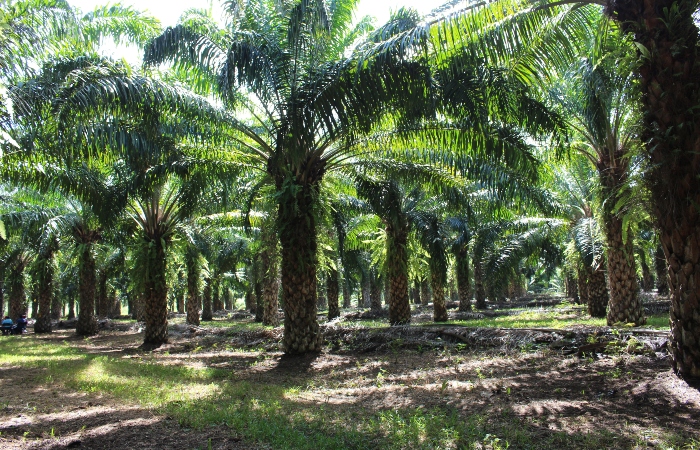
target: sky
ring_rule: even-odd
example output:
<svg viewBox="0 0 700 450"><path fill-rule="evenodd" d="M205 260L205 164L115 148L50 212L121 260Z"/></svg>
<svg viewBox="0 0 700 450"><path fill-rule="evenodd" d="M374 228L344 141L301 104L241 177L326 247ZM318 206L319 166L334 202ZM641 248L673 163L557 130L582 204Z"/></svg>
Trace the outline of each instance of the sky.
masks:
<svg viewBox="0 0 700 450"><path fill-rule="evenodd" d="M182 13L187 9L194 7L209 7L209 1L203 0L91 0L67 0L71 5L78 8L83 12L87 12L99 5L118 3L127 6L131 5L135 9L149 12L158 19L164 27L175 25ZM387 21L391 11L395 11L402 7L410 7L415 9L421 14L427 14L433 9L447 2L447 0L359 0L356 16L357 19L369 15L377 18L375 25L379 25ZM117 59L123 58L133 64L139 63L141 54L140 50L134 47L129 48L125 47L116 48L113 44L105 44L101 52L108 56ZM220 0L213 0L214 13L216 18L218 9L220 14Z"/></svg>
<svg viewBox="0 0 700 450"><path fill-rule="evenodd" d="M183 11L192 7L208 7L208 1L184 0L121 0L122 5L132 5L135 9L148 11L160 20L163 26L174 25ZM377 18L377 24L383 23L388 19L390 12L398 9L403 6L415 8L422 14L426 14L436 7L446 2L448 0L360 0L357 12L357 17L363 17L368 14ZM114 2L94 0L69 0L70 4L79 8L84 12L91 10L96 6ZM214 0L215 9L220 2Z"/></svg>

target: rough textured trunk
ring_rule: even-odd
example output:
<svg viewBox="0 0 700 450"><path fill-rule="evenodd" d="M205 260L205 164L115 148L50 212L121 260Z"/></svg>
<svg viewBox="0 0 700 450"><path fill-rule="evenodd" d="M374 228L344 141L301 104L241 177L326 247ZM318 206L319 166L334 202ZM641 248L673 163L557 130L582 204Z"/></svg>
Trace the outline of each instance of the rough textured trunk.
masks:
<svg viewBox="0 0 700 450"><path fill-rule="evenodd" d="M224 305L226 310L232 310L233 308L232 295L231 289L227 286L225 286L224 289L223 295L224 301Z"/></svg>
<svg viewBox="0 0 700 450"><path fill-rule="evenodd" d="M99 318L104 318L108 317L109 309L107 293L107 273L103 270L99 270L97 279L98 281L97 288L96 311L96 316Z"/></svg>
<svg viewBox="0 0 700 450"><path fill-rule="evenodd" d="M330 269L327 276L326 280L327 284L328 310L328 320L332 320L335 318L340 316L339 303L339 282L338 280L339 276L338 271L334 269Z"/></svg>
<svg viewBox="0 0 700 450"><path fill-rule="evenodd" d="M626 243L623 236L623 222L621 217L615 213L614 209L619 200L621 188L627 178L628 165L625 149L620 148L613 151L603 152L597 164L599 176L604 196L607 200L603 208L603 215L607 246L607 257L609 296L609 306L607 316L608 325L619 323L631 323L638 325L645 323L641 301L638 294L638 285L631 231Z"/></svg>
<svg viewBox="0 0 700 450"><path fill-rule="evenodd" d="M470 270L469 265L468 252L466 248L460 250L454 255L456 256L455 267L459 300L459 311L464 312L471 310L471 296L472 298L470 279Z"/></svg>
<svg viewBox="0 0 700 450"><path fill-rule="evenodd" d="M590 266L586 266L587 274L588 309L589 314L593 317L606 317L606 310L609 299L603 263L597 269L593 270Z"/></svg>
<svg viewBox="0 0 700 450"><path fill-rule="evenodd" d="M10 270L8 277L9 278L8 285L9 316L14 320L27 313L28 309L24 279L25 264L15 264Z"/></svg>
<svg viewBox="0 0 700 450"><path fill-rule="evenodd" d="M51 308L50 315L52 320L60 320L61 316L62 308L62 303L61 296L54 292L54 295L52 295Z"/></svg>
<svg viewBox="0 0 700 450"><path fill-rule="evenodd" d="M640 265L642 272L641 288L645 292L649 292L654 289L654 281L652 273L647 260L647 254L643 249L640 253Z"/></svg>
<svg viewBox="0 0 700 450"><path fill-rule="evenodd" d="M401 325L410 323L411 317L410 305L408 297L408 261L406 249L408 230L394 230L388 225L386 230L387 238L387 255L388 271L389 293L389 321L391 325Z"/></svg>
<svg viewBox="0 0 700 450"><path fill-rule="evenodd" d="M210 278L205 278L203 282L202 306L202 310L201 321L213 321L212 304L212 286Z"/></svg>
<svg viewBox="0 0 700 450"><path fill-rule="evenodd" d="M565 294L567 298L571 298L575 304L580 304L580 299L578 293L577 279L572 275L568 273L565 276Z"/></svg>
<svg viewBox="0 0 700 450"><path fill-rule="evenodd" d="M38 271L37 287L38 311L36 321L34 328L35 333L49 333L52 331L51 314L51 307L54 291L54 277L53 252L40 256Z"/></svg>
<svg viewBox="0 0 700 450"><path fill-rule="evenodd" d="M436 271L431 272L431 285L433 293L433 304L434 322L444 322L448 320L448 316L445 302L444 281L444 276Z"/></svg>
<svg viewBox="0 0 700 450"><path fill-rule="evenodd" d="M83 243L81 247L79 274L79 307L78 318L76 326L76 334L80 336L91 336L97 334L98 330L95 315L95 302L96 274L95 263L92 251L92 243Z"/></svg>
<svg viewBox="0 0 700 450"><path fill-rule="evenodd" d="M580 267L578 269L577 283L579 298L579 304L588 305L589 294L588 283L588 271Z"/></svg>
<svg viewBox="0 0 700 450"><path fill-rule="evenodd" d="M224 305L222 300L221 291L221 283L219 277L214 279L213 285L212 300L213 308L214 312L224 310Z"/></svg>
<svg viewBox="0 0 700 450"><path fill-rule="evenodd" d="M261 234L261 238L263 245L261 256L263 287L263 325L275 326L279 326L279 313L278 315L279 303L278 299L279 293L279 250L277 233L272 223L262 227Z"/></svg>
<svg viewBox="0 0 700 450"><path fill-rule="evenodd" d="M109 299L111 306L111 311L109 317L112 318L118 318L121 314L121 302L116 290L117 289L111 288L110 290Z"/></svg>
<svg viewBox="0 0 700 450"><path fill-rule="evenodd" d="M675 372L683 377L700 378L700 212L698 208L700 202L700 116L697 112L700 101L700 64L697 27L694 18L696 3L690 0L616 0L608 4L608 13L620 22L624 31L633 34L639 52L644 49L638 70L643 104L645 127L642 139L646 144L650 170L647 175L661 242L668 264L671 299L671 351Z"/></svg>
<svg viewBox="0 0 700 450"><path fill-rule="evenodd" d="M475 295L475 303L476 309L486 309L486 293L484 285L483 274L483 269L481 261L477 259L474 265L474 273Z"/></svg>
<svg viewBox="0 0 700 450"><path fill-rule="evenodd" d="M187 301L184 303L187 310L187 323L191 325L199 325L199 312L202 302L201 291L202 293L202 276L201 278L202 265L199 258L199 254L196 249L190 248L185 254L185 271L187 274Z"/></svg>
<svg viewBox="0 0 700 450"><path fill-rule="evenodd" d="M282 258L281 270L282 276L282 293L285 313L284 322L283 348L286 353L297 354L321 351L323 336L318 325L316 304L317 296L316 275L317 251L316 219L313 211L314 199L317 194L315 186L296 185L297 191L288 195L293 197L292 202L280 201L278 212L278 228L280 239ZM278 191L282 189L282 181L278 180Z"/></svg>
<svg viewBox="0 0 700 450"><path fill-rule="evenodd" d="M70 294L68 298L68 310L67 319L70 320L75 318L75 299L73 294Z"/></svg>
<svg viewBox="0 0 700 450"><path fill-rule="evenodd" d="M360 296L358 296L358 309L366 308L370 306L370 295L369 278L367 275L363 275L361 281L360 292Z"/></svg>
<svg viewBox="0 0 700 450"><path fill-rule="evenodd" d="M351 296L350 291L346 277L344 277L342 282L343 302L343 308L347 309L351 307Z"/></svg>
<svg viewBox="0 0 700 450"><path fill-rule="evenodd" d="M255 316L254 321L257 322L262 323L263 319L264 309L264 300L262 294L263 289L262 282L262 268L260 259L256 256L253 267L254 278L254 282L253 286L255 298Z"/></svg>
<svg viewBox="0 0 700 450"><path fill-rule="evenodd" d="M186 312L185 307L185 303L187 295L186 290L184 291L186 292L180 292L177 296L177 300L176 305L177 311L179 314L183 314Z"/></svg>
<svg viewBox="0 0 700 450"><path fill-rule="evenodd" d="M413 287L411 289L411 296L412 300L415 305L420 305L421 303L420 290L420 285L418 281L414 281L413 283Z"/></svg>
<svg viewBox="0 0 700 450"><path fill-rule="evenodd" d="M428 281L427 279L423 279L420 283L420 287L421 303L422 306L428 306L428 305L431 301L431 295Z"/></svg>
<svg viewBox="0 0 700 450"><path fill-rule="evenodd" d="M144 299L143 308L145 321L144 344L157 346L168 342L167 317L168 310L167 299L168 287L166 281L167 261L164 240L159 236L153 236L148 243L148 266L144 286Z"/></svg>
<svg viewBox="0 0 700 450"><path fill-rule="evenodd" d="M655 257L654 264L655 262L656 280L656 288L659 295L668 295L669 293L668 276L669 272L666 260L663 249L661 245L659 245L655 253Z"/></svg>
<svg viewBox="0 0 700 450"><path fill-rule="evenodd" d="M370 306L372 311L377 312L382 310L381 295L382 288L382 284L381 279L376 269L373 268L370 273L369 281L370 283L370 291L369 295L370 299Z"/></svg>
<svg viewBox="0 0 700 450"><path fill-rule="evenodd" d="M326 292L326 287L327 281L321 273L317 282L317 289L318 293L317 304L317 309L322 310L327 309L328 303Z"/></svg>
<svg viewBox="0 0 700 450"><path fill-rule="evenodd" d="M132 318L139 322L145 322L145 302L146 302L144 293L139 293L132 302Z"/></svg>

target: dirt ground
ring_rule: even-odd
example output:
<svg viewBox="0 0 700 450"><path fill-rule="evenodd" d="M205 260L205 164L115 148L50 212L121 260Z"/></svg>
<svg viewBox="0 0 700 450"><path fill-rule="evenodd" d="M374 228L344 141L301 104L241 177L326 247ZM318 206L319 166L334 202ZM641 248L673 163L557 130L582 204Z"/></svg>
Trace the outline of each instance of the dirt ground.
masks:
<svg viewBox="0 0 700 450"><path fill-rule="evenodd" d="M236 379L303 386L312 381L316 388L304 390L298 401L346 408L349 415L354 411L412 408L450 407L465 416L477 413L495 417L504 412L520 417L536 433L544 434L560 431L585 433L603 428L619 435L620 443L611 442L609 448L656 448L660 434L671 433L700 441L700 393L673 375L662 337L654 334L637 336L632 344L616 335L615 353L595 348L581 352L595 334L605 341L602 330L583 329L562 331L471 329L456 327L405 327L377 330L350 329L325 324L327 349L317 355L289 358L277 350L281 329L227 334L225 329L176 327L171 332L171 343L151 352L155 360L167 364L217 367L236 372ZM245 442L223 425L200 430L185 429L173 420L148 409L96 394L63 390L40 383L41 375L20 367L0 367L0 449L197 449L233 449L266 448L258 443ZM59 342L65 341L87 352L125 358L139 353L142 336L137 329L103 331L91 340L75 339L72 330L57 331L41 339Z"/></svg>

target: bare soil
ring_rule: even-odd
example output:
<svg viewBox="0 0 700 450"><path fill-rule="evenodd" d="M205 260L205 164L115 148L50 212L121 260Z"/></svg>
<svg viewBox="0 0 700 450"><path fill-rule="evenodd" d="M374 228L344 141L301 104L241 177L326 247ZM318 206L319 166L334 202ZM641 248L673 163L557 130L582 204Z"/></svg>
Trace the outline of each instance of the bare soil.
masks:
<svg viewBox="0 0 700 450"><path fill-rule="evenodd" d="M40 339L59 342L64 341L87 352L125 358L147 353L156 361L166 364L216 367L236 372L236 379L293 386L316 386L303 391L297 401L340 408L349 415L398 408L450 408L462 415L483 414L496 420L506 414L527 424L531 433L542 435L555 432L584 433L605 429L617 436L608 448L655 448L660 436L669 434L700 440L700 392L672 374L663 334L630 331L621 335L606 329L581 328L566 330L509 330L435 326L418 326L376 329L341 327L332 323L324 325L327 347L321 354L289 358L277 350L282 329L232 333L224 328L176 326L171 330L171 342L149 353L139 348L143 335L134 327L106 330L90 340L75 339L72 329L57 331ZM142 407L94 393L77 392L43 382L39 369L0 366L0 402L5 406L0 412L0 449L187 449L204 448L221 449L267 448L261 444L243 440L223 425L200 430L185 429L173 420ZM579 350L592 342L602 344L585 351Z"/></svg>

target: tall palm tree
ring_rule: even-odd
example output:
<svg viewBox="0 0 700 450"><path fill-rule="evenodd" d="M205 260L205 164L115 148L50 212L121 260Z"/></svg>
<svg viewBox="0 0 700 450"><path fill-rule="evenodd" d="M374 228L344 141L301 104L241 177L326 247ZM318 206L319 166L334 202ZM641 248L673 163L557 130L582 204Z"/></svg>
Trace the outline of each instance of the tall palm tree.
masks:
<svg viewBox="0 0 700 450"><path fill-rule="evenodd" d="M564 108L571 125L581 137L581 142L572 145L596 166L602 190L603 204L603 222L607 244L607 258L610 302L607 317L608 324L621 323L634 323L638 325L644 323L643 309L639 298L635 259L631 241L632 234L623 229L623 218L618 209L623 197L624 187L630 176L632 152L637 144L637 118L634 112L636 103L632 71L609 50L611 39L605 34L597 39L604 42L596 47L604 47L604 54L582 59L575 67L563 76L567 85L555 94L558 101Z"/></svg>

